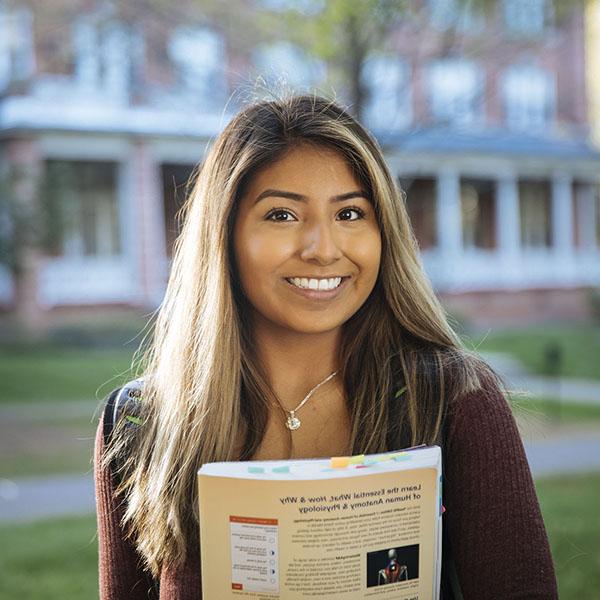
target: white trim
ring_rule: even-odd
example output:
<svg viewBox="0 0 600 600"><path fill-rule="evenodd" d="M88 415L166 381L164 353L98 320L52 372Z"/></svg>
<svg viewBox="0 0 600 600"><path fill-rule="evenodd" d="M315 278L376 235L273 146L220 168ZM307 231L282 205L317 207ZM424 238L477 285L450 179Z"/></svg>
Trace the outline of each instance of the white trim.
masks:
<svg viewBox="0 0 600 600"><path fill-rule="evenodd" d="M510 262L520 251L520 222L519 201L518 182L516 176L514 175L505 175L496 181L496 202L497 216L496 220L498 247L498 252L502 256L504 261Z"/></svg>
<svg viewBox="0 0 600 600"><path fill-rule="evenodd" d="M445 170L438 173L437 178L437 208L436 212L438 245L441 251L453 261L462 251L462 224L460 190L460 178L457 172L450 170Z"/></svg>
<svg viewBox="0 0 600 600"><path fill-rule="evenodd" d="M556 173L553 177L551 183L551 211L552 245L557 258L569 258L573 254L574 246L573 231L574 233L572 186L573 182L571 177L565 173Z"/></svg>

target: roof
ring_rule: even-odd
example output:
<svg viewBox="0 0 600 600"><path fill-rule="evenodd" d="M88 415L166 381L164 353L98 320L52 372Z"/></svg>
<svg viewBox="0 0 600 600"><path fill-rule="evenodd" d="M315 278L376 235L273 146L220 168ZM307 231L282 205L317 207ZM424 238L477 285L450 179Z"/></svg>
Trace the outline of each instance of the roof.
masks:
<svg viewBox="0 0 600 600"><path fill-rule="evenodd" d="M517 132L500 129L488 129L479 131L454 129L445 127L426 128L394 133L386 132L374 132L377 139L386 149L404 151L435 153L460 152L532 156L543 156L570 159L593 159L600 160L600 149L596 148L585 138L576 139L542 134L537 135L526 132Z"/></svg>

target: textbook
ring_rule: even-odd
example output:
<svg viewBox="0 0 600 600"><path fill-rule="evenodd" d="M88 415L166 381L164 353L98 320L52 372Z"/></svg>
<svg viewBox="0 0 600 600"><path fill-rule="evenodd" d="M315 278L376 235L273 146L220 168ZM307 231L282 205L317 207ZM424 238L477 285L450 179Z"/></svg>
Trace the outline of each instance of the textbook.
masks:
<svg viewBox="0 0 600 600"><path fill-rule="evenodd" d="M268 600L275 599L290 600L310 598L349 600L369 598L405 600L436 600L439 594L441 567L441 449L436 446L424 446L397 452L325 459L212 463L203 465L198 474L202 582L203 598L207 600L245 599Z"/></svg>

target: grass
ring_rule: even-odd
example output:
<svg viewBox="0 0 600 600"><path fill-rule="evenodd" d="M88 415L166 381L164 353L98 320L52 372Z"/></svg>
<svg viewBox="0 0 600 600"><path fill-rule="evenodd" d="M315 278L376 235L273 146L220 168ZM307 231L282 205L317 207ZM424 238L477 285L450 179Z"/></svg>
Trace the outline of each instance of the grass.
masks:
<svg viewBox="0 0 600 600"><path fill-rule="evenodd" d="M0 537L2 541L0 548L0 598L8 600L77 600L98 598L96 525L94 516L87 517L60 519L15 525L0 525Z"/></svg>
<svg viewBox="0 0 600 600"><path fill-rule="evenodd" d="M9 479L29 476L71 473L86 473L91 471L91 460L97 419L89 418L57 419L49 421L25 421L8 423L0 422L0 477Z"/></svg>
<svg viewBox="0 0 600 600"><path fill-rule="evenodd" d="M597 511L597 503L600 496L600 473L588 474L538 480L536 486L552 549L559 586L559 597L563 600L584 600L598 597L600 586L600 522Z"/></svg>
<svg viewBox="0 0 600 600"><path fill-rule="evenodd" d="M103 397L112 389L125 381L130 370L133 350L95 350L58 348L20 349L14 348L10 350L5 348L0 350L0 403L13 403L53 401L92 400Z"/></svg>
<svg viewBox="0 0 600 600"><path fill-rule="evenodd" d="M548 326L524 327L517 329L504 329L497 331L492 330L478 335L472 335L467 345L476 349L480 352L498 352L510 354L519 360L533 373L543 375L554 374L547 363L545 357L548 348L554 345L560 349L561 359L559 374L566 377L593 379L600 379L600 324L557 324Z"/></svg>
<svg viewBox="0 0 600 600"><path fill-rule="evenodd" d="M565 424L595 421L600 421L600 404L587 404L547 398L535 397L537 398L513 398L512 403L514 417L522 417L528 419L538 419L542 421L550 421L554 423L565 423Z"/></svg>
<svg viewBox="0 0 600 600"><path fill-rule="evenodd" d="M0 597L7 600L77 600L97 597L97 556L95 517L84 517L43 521L27 524L0 526L0 538L4 541L0 547ZM600 584L600 521L597 517L596 504L600 494L600 473L546 478L535 482L553 553L561 600L584 600L596 597Z"/></svg>

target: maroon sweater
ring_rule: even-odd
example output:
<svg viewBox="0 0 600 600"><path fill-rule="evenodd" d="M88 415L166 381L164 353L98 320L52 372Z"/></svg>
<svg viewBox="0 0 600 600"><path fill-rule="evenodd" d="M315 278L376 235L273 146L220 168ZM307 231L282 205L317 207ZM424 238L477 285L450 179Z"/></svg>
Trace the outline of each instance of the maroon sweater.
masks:
<svg viewBox="0 0 600 600"><path fill-rule="evenodd" d="M552 559L538 501L520 437L507 402L499 391L491 399L476 393L465 396L451 406L446 421L446 441L443 449L444 463L443 503L447 509L443 517L444 535L451 545L456 568L465 600L549 600L558 598ZM104 447L103 426L100 422L96 442L95 476L98 523L100 600L147 600L150 583L140 566L140 557L124 536L120 523L122 512L115 500L114 483L110 472L100 467L99 457ZM199 548L189 548L188 559L178 569L164 569L160 578L160 600L198 600L201 596Z"/></svg>

